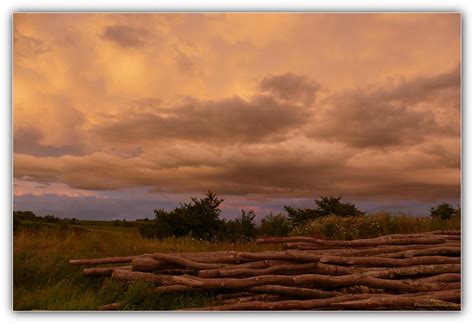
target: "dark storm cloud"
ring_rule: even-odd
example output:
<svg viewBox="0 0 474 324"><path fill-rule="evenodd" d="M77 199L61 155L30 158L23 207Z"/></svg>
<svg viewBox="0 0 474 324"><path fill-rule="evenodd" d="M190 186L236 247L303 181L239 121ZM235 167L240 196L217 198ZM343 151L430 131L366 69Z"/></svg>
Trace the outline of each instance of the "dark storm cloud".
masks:
<svg viewBox="0 0 474 324"><path fill-rule="evenodd" d="M40 144L41 139L45 136L43 134L40 130L33 128L20 128L15 130L13 138L13 149L15 153L27 154L39 157L47 157L45 156L57 157L65 155L82 155L86 153L86 151L82 145L78 143L76 144L56 146L46 145Z"/></svg>
<svg viewBox="0 0 474 324"><path fill-rule="evenodd" d="M405 81L391 88L377 88L373 90L356 90L335 94L326 100L326 109L316 119L315 125L311 127L309 135L321 140L341 142L357 148L387 148L392 146L411 145L421 142L431 136L442 136L455 137L459 136L459 101L460 73L458 68L448 73L441 74L431 77L420 77ZM418 104L432 104L431 109L415 109ZM440 105L439 109L444 113L441 119L437 117L435 107ZM445 118L452 120L454 124L442 124Z"/></svg>
<svg viewBox="0 0 474 324"><path fill-rule="evenodd" d="M286 74L270 76L263 79L260 84L261 91L262 90L269 93L280 99L296 103L301 103L307 105L309 105L313 103L316 97L317 91L320 90L320 85L306 76L296 75L292 73L286 73Z"/></svg>
<svg viewBox="0 0 474 324"><path fill-rule="evenodd" d="M128 47L132 48L139 47L143 46L146 42L146 37L148 36L148 32L144 29L132 27L125 25L115 25L106 27L102 34L102 38L113 42L122 47Z"/></svg>
<svg viewBox="0 0 474 324"><path fill-rule="evenodd" d="M260 95L247 100L237 97L230 98L214 101L206 101L192 100L186 104L170 108L156 109L156 112L148 112L111 116L115 121L97 128L95 132L105 140L114 142L159 141L178 139L196 142L235 143L249 143L261 141L277 141L283 139L288 131L301 125L308 118L308 111L300 107L287 103L281 103L270 96Z"/></svg>

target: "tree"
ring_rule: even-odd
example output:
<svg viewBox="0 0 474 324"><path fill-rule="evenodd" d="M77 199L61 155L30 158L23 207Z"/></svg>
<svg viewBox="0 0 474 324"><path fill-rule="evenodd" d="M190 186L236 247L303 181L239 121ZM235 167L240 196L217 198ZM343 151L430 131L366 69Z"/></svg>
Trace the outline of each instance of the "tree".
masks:
<svg viewBox="0 0 474 324"><path fill-rule="evenodd" d="M208 192L204 198L199 199L195 198L191 198L191 202L187 203L180 203L180 206L168 212L162 209L154 209L155 218L151 224L144 224L139 228L140 234L148 238L161 238L173 236L179 237L188 235L200 239L211 239L221 228L223 222L219 218L221 211L218 206L224 201L211 192Z"/></svg>
<svg viewBox="0 0 474 324"><path fill-rule="evenodd" d="M444 220L453 218L456 214L457 213L455 209L450 204L446 203L442 203L436 206L435 206L430 209L430 214L433 219L440 219Z"/></svg>
<svg viewBox="0 0 474 324"><path fill-rule="evenodd" d="M350 203L341 203L341 197L335 197L331 196L329 197L323 197L319 200L315 199L315 203L318 207L317 210L318 214L322 216L326 216L333 215L346 217L347 216L360 216L365 213L356 208L354 204Z"/></svg>
<svg viewBox="0 0 474 324"><path fill-rule="evenodd" d="M261 223L259 227L259 234L265 236L288 236L291 229L291 221L282 214L278 214L274 215L271 213L263 218Z"/></svg>
<svg viewBox="0 0 474 324"><path fill-rule="evenodd" d="M289 219L292 227L302 225L316 218L321 216L319 212L317 210L308 208L302 209L298 208L294 208L290 206L284 206L284 208L288 215L288 219Z"/></svg>

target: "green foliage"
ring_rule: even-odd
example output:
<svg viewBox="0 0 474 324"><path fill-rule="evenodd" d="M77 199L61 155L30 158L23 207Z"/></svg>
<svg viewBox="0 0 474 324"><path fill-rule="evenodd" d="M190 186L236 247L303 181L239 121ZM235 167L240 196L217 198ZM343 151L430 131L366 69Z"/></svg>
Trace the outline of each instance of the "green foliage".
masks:
<svg viewBox="0 0 474 324"><path fill-rule="evenodd" d="M298 208L294 208L290 206L285 205L284 208L288 215L288 219L290 220L292 227L300 226L304 224L321 216L318 210L314 209L306 208L302 209Z"/></svg>
<svg viewBox="0 0 474 324"><path fill-rule="evenodd" d="M190 236L198 239L211 240L222 226L222 222L219 218L221 211L218 206L224 201L211 192L208 192L204 198L199 199L195 198L191 198L191 202L182 204L178 207L169 212L162 209L155 209L155 219L153 223L140 226L140 232L144 237L151 238L156 238Z"/></svg>
<svg viewBox="0 0 474 324"><path fill-rule="evenodd" d="M454 217L458 214L460 214L460 210L458 207L458 211L453 208L450 204L446 203L442 203L430 209L430 214L432 218L445 220L450 219Z"/></svg>
<svg viewBox="0 0 474 324"><path fill-rule="evenodd" d="M258 230L259 230L259 235L264 236L286 236L290 233L291 227L291 223L285 215L279 214L274 215L270 214L263 218Z"/></svg>
<svg viewBox="0 0 474 324"><path fill-rule="evenodd" d="M290 206L283 206L293 227L301 226L317 218L325 216L334 215L342 217L357 216L365 214L357 208L351 203L345 203L341 202L342 197L335 197L332 196L328 197L323 197L319 200L315 199L316 208L303 208L305 209L294 208Z"/></svg>
<svg viewBox="0 0 474 324"><path fill-rule="evenodd" d="M446 219L426 217L415 217L404 215L396 215L382 212L368 215L349 217L341 217L333 215L320 217L306 224L296 227L291 231L290 235L295 236L314 236L321 235L326 238L330 239L351 240L349 239L369 238L396 233L413 233L437 230L460 230L460 217L456 216L450 219Z"/></svg>
<svg viewBox="0 0 474 324"><path fill-rule="evenodd" d="M242 243L249 242L257 237L257 227L254 221L256 215L253 210L246 213L243 209L241 215L237 218L233 220L222 221L221 225L215 237L216 240Z"/></svg>
<svg viewBox="0 0 474 324"><path fill-rule="evenodd" d="M354 204L350 203L341 203L341 197L336 197L330 196L332 197L323 197L319 200L315 199L315 203L317 206L317 212L322 216L326 216L333 215L345 217L350 216L359 216L365 213L356 208Z"/></svg>

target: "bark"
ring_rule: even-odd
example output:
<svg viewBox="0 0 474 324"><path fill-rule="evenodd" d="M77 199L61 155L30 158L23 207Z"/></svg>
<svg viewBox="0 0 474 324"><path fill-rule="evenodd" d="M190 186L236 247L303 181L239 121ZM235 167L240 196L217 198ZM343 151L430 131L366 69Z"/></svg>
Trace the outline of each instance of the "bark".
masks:
<svg viewBox="0 0 474 324"><path fill-rule="evenodd" d="M447 291L439 293L427 294L417 296L403 295L396 296L385 294L359 294L345 295L323 299L299 300L287 300L272 302L260 302L256 301L239 303L201 308L189 310L220 310L224 311L235 310L266 310L270 311L277 310L305 310L330 309L360 309L369 310L392 309L404 309L409 308L422 310L427 309L456 310L460 308L459 304L452 303L446 300L456 298L459 292L455 291Z"/></svg>
<svg viewBox="0 0 474 324"><path fill-rule="evenodd" d="M200 289L194 288L184 285L164 285L166 286L162 286L155 288L154 292L159 293L172 293L185 292L196 291L200 291Z"/></svg>
<svg viewBox="0 0 474 324"><path fill-rule="evenodd" d="M420 244L439 244L446 243L446 239L442 236L430 235L432 236L401 237L386 236L370 239L361 239L349 241L335 240L324 240L307 237L281 237L263 238L257 239L257 243L261 244L272 243L304 242L313 243L320 246L329 246L334 247L338 246L351 247L380 246L378 245L397 245Z"/></svg>
<svg viewBox="0 0 474 324"><path fill-rule="evenodd" d="M132 270L132 266L123 266L121 267L106 267L90 268L86 268L82 270L83 275L87 277L90 276L101 277L106 276L108 277L112 275L113 270L117 269L120 270Z"/></svg>
<svg viewBox="0 0 474 324"><path fill-rule="evenodd" d="M373 288L404 292L417 292L453 289L461 287L458 283L425 283L417 281L412 281L408 282L400 280L392 280L376 278L357 274L340 276L335 276L312 274L306 274L304 275L289 276L275 275L267 275L238 279L233 278L211 279L187 276L174 276L171 280L177 284L186 285L192 287L212 290L215 289L244 289L264 285L300 286L306 284L313 284L321 288L339 288L343 287L361 285Z"/></svg>
<svg viewBox="0 0 474 324"><path fill-rule="evenodd" d="M173 276L165 275L157 275L149 273L114 269L112 273L112 279L119 281L142 281L154 283L159 284L171 284Z"/></svg>
<svg viewBox="0 0 474 324"><path fill-rule="evenodd" d="M278 265L262 269L248 269L244 268L238 269L217 269L217 277L237 277L242 276L246 277L262 275L273 274L280 274L301 273L305 273L308 271L316 269L317 263L306 263L308 264L288 265Z"/></svg>
<svg viewBox="0 0 474 324"><path fill-rule="evenodd" d="M169 268L174 266L172 264L156 260L151 257L137 257L132 260L132 267L133 271L146 272L152 272L157 270Z"/></svg>
<svg viewBox="0 0 474 324"><path fill-rule="evenodd" d="M70 259L69 264L78 266L82 266L97 265L102 264L123 263L130 263L135 258L145 256L143 255L136 255L136 256L114 257L103 258L95 259L87 259L71 260Z"/></svg>
<svg viewBox="0 0 474 324"><path fill-rule="evenodd" d="M426 256L416 257L404 259L398 259L378 257L352 257L330 256L324 256L319 258L319 261L325 263L345 265L356 265L371 266L378 267L376 266L389 267L403 267L415 265L449 264L460 264L460 258L456 257L430 256Z"/></svg>
<svg viewBox="0 0 474 324"><path fill-rule="evenodd" d="M224 305L246 302L255 301L263 301L267 302L281 300L282 298L281 296L272 294L255 294L251 296L246 296L237 298L227 299L223 299L220 303Z"/></svg>
<svg viewBox="0 0 474 324"><path fill-rule="evenodd" d="M122 308L122 304L120 303L110 303L112 304L107 304L102 306L98 308L98 310L103 311L116 311L121 309Z"/></svg>
<svg viewBox="0 0 474 324"><path fill-rule="evenodd" d="M204 263L188 260L184 258L173 255L165 254L160 254L156 253L158 254L153 254L153 258L156 260L173 264L179 265L184 267L198 270L213 269L225 267L228 264L210 263Z"/></svg>
<svg viewBox="0 0 474 324"><path fill-rule="evenodd" d="M460 282L461 280L461 274L459 273L445 273L443 274L437 275L430 277L419 279L421 283L422 282L429 282L433 283L440 282Z"/></svg>
<svg viewBox="0 0 474 324"><path fill-rule="evenodd" d="M379 309L388 310L405 310L408 308L422 310L460 310L460 306L459 304L441 300L429 295L417 297L403 296L395 296L376 298L370 298L362 300L342 302L332 305L335 309L358 310L375 310Z"/></svg>
<svg viewBox="0 0 474 324"><path fill-rule="evenodd" d="M327 291L311 288L313 289L297 287L292 287L277 285L263 285L249 288L248 290L252 292L268 293L286 296L304 298L328 298L337 296L342 295L342 293L331 291Z"/></svg>
<svg viewBox="0 0 474 324"><path fill-rule="evenodd" d="M431 256L435 255L442 256L460 256L461 252L460 247L454 247L448 246L450 247L437 246L437 247L419 250L407 250L394 253L381 254L379 257L398 258L411 258L417 256Z"/></svg>
<svg viewBox="0 0 474 324"><path fill-rule="evenodd" d="M362 274L368 276L378 278L385 278L385 279L401 277L426 276L430 276L448 273L459 273L462 267L458 264L444 264L440 265L421 265L405 267L393 268L381 270L369 271Z"/></svg>

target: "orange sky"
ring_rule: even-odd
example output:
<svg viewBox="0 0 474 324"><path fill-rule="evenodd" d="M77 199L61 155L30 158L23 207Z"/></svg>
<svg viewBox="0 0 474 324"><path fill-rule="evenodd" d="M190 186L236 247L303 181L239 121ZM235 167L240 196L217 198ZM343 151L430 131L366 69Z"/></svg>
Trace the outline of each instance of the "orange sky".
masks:
<svg viewBox="0 0 474 324"><path fill-rule="evenodd" d="M125 190L135 190L157 197L205 192L210 189L244 206L260 207L275 199L313 198L322 195L340 195L369 202L382 201L390 203L456 201L460 196L460 14L37 14L20 13L14 15L14 96L14 190L16 198L55 195L72 199L85 196L106 197Z"/></svg>

